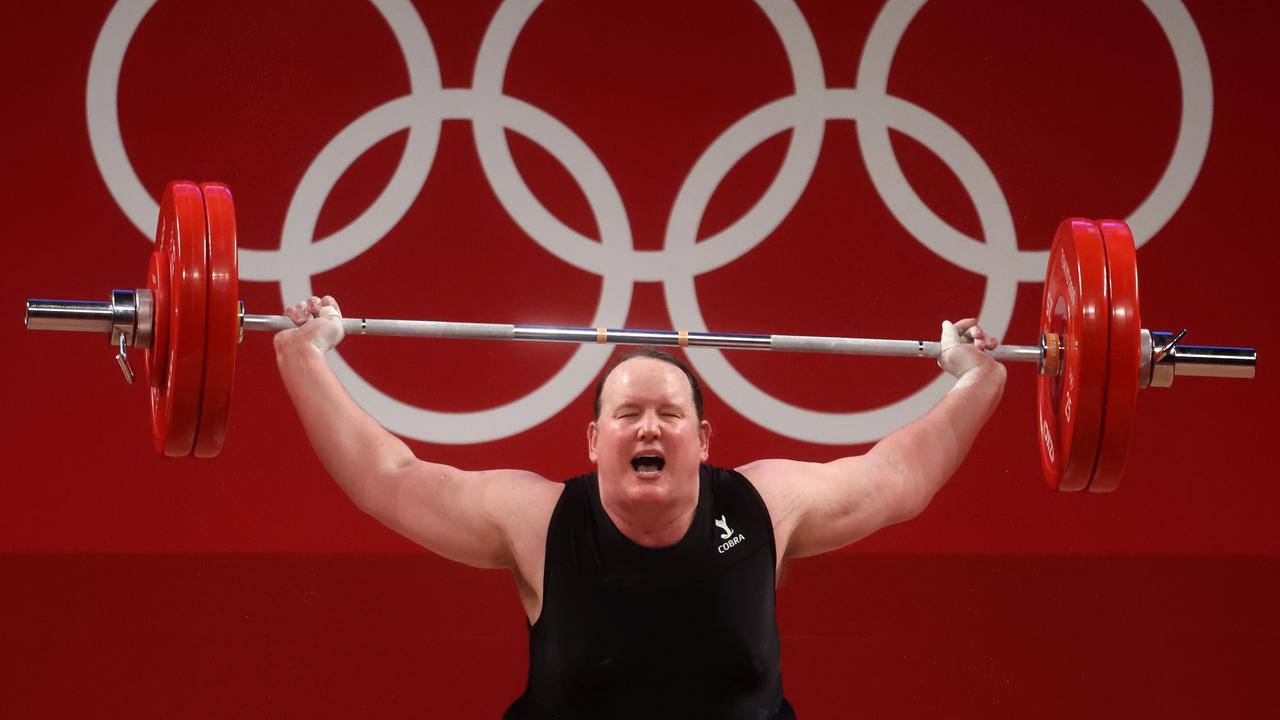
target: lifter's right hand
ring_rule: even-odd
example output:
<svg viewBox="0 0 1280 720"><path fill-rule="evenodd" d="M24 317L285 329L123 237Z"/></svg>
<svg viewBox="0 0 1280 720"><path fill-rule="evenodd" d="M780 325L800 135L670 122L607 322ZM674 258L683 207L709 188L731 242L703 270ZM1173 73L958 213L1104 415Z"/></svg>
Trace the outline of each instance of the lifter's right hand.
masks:
<svg viewBox="0 0 1280 720"><path fill-rule="evenodd" d="M337 302L332 296L327 295L322 298L314 296L285 309L285 313L298 327L278 333L277 342L285 342L295 336L307 342L318 351L323 354L335 347L342 341L345 335L341 320L341 312Z"/></svg>

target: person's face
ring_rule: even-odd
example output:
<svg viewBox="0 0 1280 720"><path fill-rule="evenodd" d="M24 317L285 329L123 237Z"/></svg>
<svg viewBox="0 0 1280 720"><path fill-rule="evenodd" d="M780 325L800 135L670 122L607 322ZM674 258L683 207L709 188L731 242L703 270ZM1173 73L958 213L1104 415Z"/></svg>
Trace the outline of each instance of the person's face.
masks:
<svg viewBox="0 0 1280 720"><path fill-rule="evenodd" d="M602 390L599 418L588 427L589 457L597 466L602 495L611 506L643 507L674 503L697 495L699 464L708 458L710 424L697 418L689 382L683 372L672 364L656 359L640 357L621 363L608 377Z"/></svg>

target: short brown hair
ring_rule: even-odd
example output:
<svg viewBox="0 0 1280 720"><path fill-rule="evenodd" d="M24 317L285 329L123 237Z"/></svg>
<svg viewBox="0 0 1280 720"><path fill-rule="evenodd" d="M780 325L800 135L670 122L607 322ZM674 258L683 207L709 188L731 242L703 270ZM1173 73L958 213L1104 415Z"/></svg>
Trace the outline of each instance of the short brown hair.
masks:
<svg viewBox="0 0 1280 720"><path fill-rule="evenodd" d="M700 384L691 369L677 357L670 353L652 346L643 346L624 354L603 373L596 386L593 406L594 416L597 420L600 414L602 390L607 379L618 366L629 360L637 358L649 358L669 363L682 371L688 380L691 388L692 396L697 418L700 422L703 417L703 398Z"/></svg>

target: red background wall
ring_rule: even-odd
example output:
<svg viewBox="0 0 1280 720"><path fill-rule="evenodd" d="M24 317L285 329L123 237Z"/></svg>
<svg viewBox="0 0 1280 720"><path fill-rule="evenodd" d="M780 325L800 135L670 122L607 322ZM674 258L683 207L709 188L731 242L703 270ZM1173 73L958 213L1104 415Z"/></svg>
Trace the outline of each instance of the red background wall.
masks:
<svg viewBox="0 0 1280 720"><path fill-rule="evenodd" d="M106 298L109 288L140 286L150 244L111 193L121 179L99 168L88 132L88 69L111 3L4 5L3 202L9 258L3 265L0 370L10 380L3 438L12 467L0 487L0 716L496 716L520 690L526 665L524 623L507 575L458 567L425 554L358 513L319 468L283 394L266 336L247 336L240 352L229 444L216 461L168 460L151 455L144 393L121 383L105 343L88 335L25 334L16 317L25 297ZM1144 391L1122 490L1109 496L1057 495L1039 480L1032 368L1012 367L1006 398L965 465L924 515L833 556L792 563L779 593L787 690L803 717L1017 717L1257 715L1275 706L1279 536L1273 519L1280 492L1268 447L1277 387L1268 372L1276 153L1277 13L1266 3L1186 3L1209 62L1213 104L1193 108L1212 130L1201 167L1184 171L1191 189L1139 250L1145 327L1190 330L1189 343L1257 345L1264 361L1254 382L1178 380L1173 389ZM1020 250L1044 250L1063 216L1130 217L1166 173L1185 106L1170 40L1142 3L934 2L919 9L894 53L887 91L941 119L969 143L997 181ZM225 180L236 193L242 250L279 247L295 190L322 147L367 112L409 92L409 76L386 19L364 3L161 3L143 17L124 54L117 94L120 134L134 173L154 198L173 177ZM549 3L536 9L518 34L501 88L570 128L607 171L636 250L661 251L680 188L704 150L744 115L796 91L780 36L754 3ZM976 313L991 281L932 252L894 214L873 183L852 122L831 120L800 198L757 247L694 281L703 318L714 330L932 338L940 319ZM470 120L445 120L425 184L401 218L368 251L311 279L355 315L591 325L603 280L542 248L510 214L483 171ZM470 412L503 405L537 389L571 358L571 347L356 339L341 355L384 394L436 412ZM729 362L762 389L797 407L834 412L869 411L910 395L937 375L929 362L734 354ZM421 455L463 467L525 467L559 479L584 470L587 392L527 430L491 442L412 442ZM852 89L880 4L799 2L800 29L812 34L826 87ZM766 455L824 460L867 447L803 442L760 426L708 382L714 462L732 466ZM891 143L911 188L937 217L973 238L985 238L979 208L938 150L896 131ZM511 128L505 132L517 169L540 202L569 228L599 242L602 222L562 159ZM418 2L446 88L468 88L496 3ZM719 184L698 224L700 240L736 223L769 188L798 132L786 130L752 150ZM377 144L344 172L318 214L316 239L341 230L376 200L406 149L405 131ZM673 326L662 282L634 283L626 325ZM1011 342L1033 342L1040 284L1021 282L1007 327ZM278 281L242 281L249 312L275 312L286 301Z"/></svg>

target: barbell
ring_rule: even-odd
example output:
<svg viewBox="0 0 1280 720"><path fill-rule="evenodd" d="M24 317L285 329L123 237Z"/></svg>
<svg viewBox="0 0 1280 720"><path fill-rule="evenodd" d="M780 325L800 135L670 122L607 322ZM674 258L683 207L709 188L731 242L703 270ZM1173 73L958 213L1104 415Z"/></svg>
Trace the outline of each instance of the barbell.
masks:
<svg viewBox="0 0 1280 720"><path fill-rule="evenodd" d="M996 360L1038 364L1037 396L1041 466L1048 485L1063 491L1110 491L1117 487L1126 461L1139 388L1171 386L1175 375L1253 378L1257 352L1252 348L1185 345L1185 333L1154 332L1140 327L1136 251L1130 229L1121 221L1072 218L1060 223L1053 239L1041 305L1039 343L1027 346L1001 345L989 353ZM134 381L127 348L142 349L150 400L154 450L168 456L215 457L225 444L237 346L246 330L281 331L295 326L286 315L247 315L239 297L235 213L231 192L224 184L174 181L164 188L153 251L149 258L145 288L113 291L109 302L28 299L24 321L26 329L101 332L109 337L126 382ZM692 347L930 358L940 355L940 343L932 341L378 319L348 318L341 320L348 336L370 335Z"/></svg>

